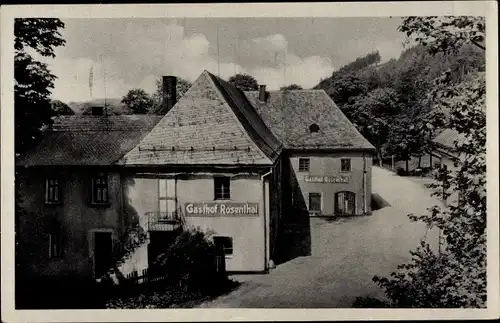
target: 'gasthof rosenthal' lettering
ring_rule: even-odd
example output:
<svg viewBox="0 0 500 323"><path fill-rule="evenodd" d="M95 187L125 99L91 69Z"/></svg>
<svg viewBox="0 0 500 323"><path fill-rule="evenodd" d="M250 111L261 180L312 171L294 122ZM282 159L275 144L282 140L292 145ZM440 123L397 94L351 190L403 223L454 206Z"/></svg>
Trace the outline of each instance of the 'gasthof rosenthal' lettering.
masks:
<svg viewBox="0 0 500 323"><path fill-rule="evenodd" d="M304 176L304 180L305 182L324 183L348 183L349 181L349 177L345 176Z"/></svg>
<svg viewBox="0 0 500 323"><path fill-rule="evenodd" d="M258 215L258 203L185 203L186 216L215 216L248 215Z"/></svg>

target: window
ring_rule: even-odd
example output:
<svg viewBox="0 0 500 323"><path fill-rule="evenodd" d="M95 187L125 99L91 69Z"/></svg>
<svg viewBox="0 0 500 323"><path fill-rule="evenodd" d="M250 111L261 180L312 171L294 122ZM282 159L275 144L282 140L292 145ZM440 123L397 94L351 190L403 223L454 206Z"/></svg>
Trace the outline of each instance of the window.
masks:
<svg viewBox="0 0 500 323"><path fill-rule="evenodd" d="M341 159L341 171L344 172L350 172L351 170L351 159Z"/></svg>
<svg viewBox="0 0 500 323"><path fill-rule="evenodd" d="M226 200L230 199L230 177L218 176L214 178L214 199L217 200Z"/></svg>
<svg viewBox="0 0 500 323"><path fill-rule="evenodd" d="M231 237L216 236L215 238L214 236L214 243L216 247L220 250L222 250L225 256L232 256L233 254L233 242Z"/></svg>
<svg viewBox="0 0 500 323"><path fill-rule="evenodd" d="M321 211L321 193L309 193L309 211L313 211L318 212L316 211Z"/></svg>
<svg viewBox="0 0 500 323"><path fill-rule="evenodd" d="M311 124L309 127L310 132L313 133L318 132L319 130L319 126L316 124Z"/></svg>
<svg viewBox="0 0 500 323"><path fill-rule="evenodd" d="M308 158L299 158L299 172L309 172L310 166L310 159Z"/></svg>
<svg viewBox="0 0 500 323"><path fill-rule="evenodd" d="M175 179L173 178L158 178L159 190L158 196L159 210L159 220L174 220L176 216L176 210Z"/></svg>
<svg viewBox="0 0 500 323"><path fill-rule="evenodd" d="M49 257L52 258L62 258L63 253L62 246L62 239L61 234L57 233L53 233L49 234Z"/></svg>
<svg viewBox="0 0 500 323"><path fill-rule="evenodd" d="M53 204L60 203L61 201L61 193L60 180L56 178L49 178L47 179L46 180L46 187L45 202L48 204Z"/></svg>
<svg viewBox="0 0 500 323"><path fill-rule="evenodd" d="M105 204L109 202L108 195L108 187L107 174L103 173L100 173L95 176L94 177L92 181L92 203L97 204Z"/></svg>

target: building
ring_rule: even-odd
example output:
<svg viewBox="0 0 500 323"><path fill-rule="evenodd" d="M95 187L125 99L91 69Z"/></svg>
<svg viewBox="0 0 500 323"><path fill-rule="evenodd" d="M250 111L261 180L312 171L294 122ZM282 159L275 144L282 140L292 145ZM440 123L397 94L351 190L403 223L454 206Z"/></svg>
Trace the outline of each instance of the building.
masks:
<svg viewBox="0 0 500 323"><path fill-rule="evenodd" d="M265 85L255 92L243 92L205 70L177 103L174 77L164 77L165 116L84 116L59 117L54 126L34 149L16 160L18 191L23 198L23 208L35 216L18 220L19 240L28 242L31 251L23 253L34 274L41 275L85 275L99 277L110 265L114 249L134 225L139 225L149 233L148 238L120 268L123 274L148 267L161 248L182 227L196 227L212 232L214 242L224 250L226 269L231 272L265 272L271 267L280 233L280 223L291 220L298 211L306 211L311 215L359 215L371 213L371 171L373 147L353 126L323 90L265 92Z"/></svg>

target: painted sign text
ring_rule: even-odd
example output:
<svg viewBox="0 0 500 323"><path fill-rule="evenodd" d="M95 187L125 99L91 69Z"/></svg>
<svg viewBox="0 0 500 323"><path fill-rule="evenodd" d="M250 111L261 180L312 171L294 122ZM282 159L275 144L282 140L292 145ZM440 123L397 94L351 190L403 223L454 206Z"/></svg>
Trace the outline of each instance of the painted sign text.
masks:
<svg viewBox="0 0 500 323"><path fill-rule="evenodd" d="M304 181L306 182L321 183L348 183L349 181L349 177L345 176L304 176Z"/></svg>
<svg viewBox="0 0 500 323"><path fill-rule="evenodd" d="M185 203L186 216L216 216L251 215L258 215L258 203Z"/></svg>

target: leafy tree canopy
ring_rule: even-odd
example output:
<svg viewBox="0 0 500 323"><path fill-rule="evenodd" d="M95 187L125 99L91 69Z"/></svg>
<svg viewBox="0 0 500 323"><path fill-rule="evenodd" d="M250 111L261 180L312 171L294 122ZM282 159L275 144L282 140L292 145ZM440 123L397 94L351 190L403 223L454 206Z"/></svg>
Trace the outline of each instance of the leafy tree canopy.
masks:
<svg viewBox="0 0 500 323"><path fill-rule="evenodd" d="M409 215L412 220L425 222L429 227L437 227L442 233L439 250L435 250L424 240L416 250L411 251L412 259L410 263L401 265L390 277L374 277L374 281L383 288L390 301L389 306L395 307L446 308L486 308L487 293L486 286L486 134L486 118L485 111L486 85L484 73L471 73L459 83L454 82L451 70L446 70L441 77L435 79L427 94L431 109L424 119L431 128L447 128L457 132L455 144L456 159L454 161L455 171L450 170L444 165L435 172L436 183L430 186L439 190L433 195L440 195L445 201L455 192L459 196L448 205L437 205L429 209L426 215ZM445 18L439 21L434 18L420 18L408 17L401 27L412 26L407 35L418 34L422 43L429 46L430 52L434 54L438 51L445 53L456 52L468 42L478 42L484 38L484 20L475 17ZM477 28L472 35L463 30ZM474 45L480 49L485 47Z"/></svg>
<svg viewBox="0 0 500 323"><path fill-rule="evenodd" d="M284 91L289 90L300 90L304 89L300 86L296 84L292 84L290 85L281 87L280 90Z"/></svg>
<svg viewBox="0 0 500 323"><path fill-rule="evenodd" d="M75 113L67 104L59 100L53 100L51 103L52 109L56 115L74 115Z"/></svg>
<svg viewBox="0 0 500 323"><path fill-rule="evenodd" d="M45 57L55 57L55 47L64 46L65 42L59 31L64 27L64 23L58 19L46 18L17 18L14 22L14 33L15 37L14 46L15 51L14 58L14 74L15 80L14 93L15 99L14 103L15 113L15 151L20 154L33 145L40 136L44 129L50 126L52 122L51 117L55 115L51 108L50 95L56 76L50 73L46 64L35 60L28 49L34 50L38 54Z"/></svg>
<svg viewBox="0 0 500 323"><path fill-rule="evenodd" d="M238 88L242 91L249 91L258 90L258 83L255 78L247 74L237 74L235 75L230 77L228 80L229 83Z"/></svg>
<svg viewBox="0 0 500 323"><path fill-rule="evenodd" d="M140 89L132 89L124 96L121 102L125 105L135 114L145 114L153 108L154 103L152 98L144 90Z"/></svg>

